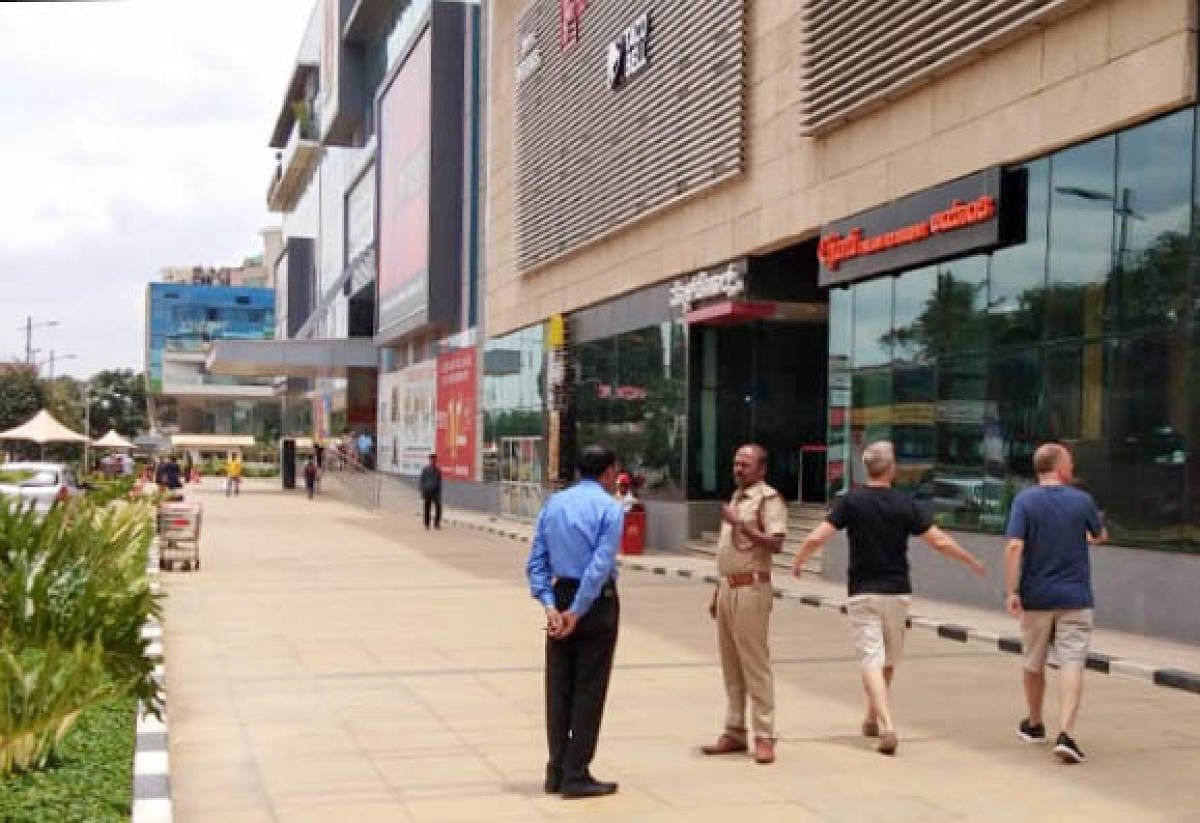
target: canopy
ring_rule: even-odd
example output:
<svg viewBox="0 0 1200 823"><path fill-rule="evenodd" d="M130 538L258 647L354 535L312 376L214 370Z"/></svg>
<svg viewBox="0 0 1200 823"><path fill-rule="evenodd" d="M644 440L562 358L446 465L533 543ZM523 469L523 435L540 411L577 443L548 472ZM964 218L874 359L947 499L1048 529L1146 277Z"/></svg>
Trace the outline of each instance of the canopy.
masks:
<svg viewBox="0 0 1200 823"><path fill-rule="evenodd" d="M134 448L134 444L122 436L114 429L110 429L104 436L94 442L95 447L132 450Z"/></svg>
<svg viewBox="0 0 1200 823"><path fill-rule="evenodd" d="M54 442L88 442L88 438L81 434L67 428L52 416L47 410L43 409L25 423L8 431L0 432L0 440L26 440L42 445Z"/></svg>

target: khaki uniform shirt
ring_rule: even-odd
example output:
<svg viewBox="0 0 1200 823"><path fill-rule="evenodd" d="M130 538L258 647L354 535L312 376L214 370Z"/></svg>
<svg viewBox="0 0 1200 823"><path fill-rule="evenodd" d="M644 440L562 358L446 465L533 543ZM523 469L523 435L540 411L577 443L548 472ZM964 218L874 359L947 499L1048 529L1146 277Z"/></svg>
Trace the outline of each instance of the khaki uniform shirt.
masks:
<svg viewBox="0 0 1200 823"><path fill-rule="evenodd" d="M785 501L775 489L761 481L752 486L736 491L729 502L737 508L741 522L753 525L769 535L786 535L788 518L788 513ZM770 572L772 567L770 549L754 545L748 535L739 528L736 533L732 524L722 520L719 534L717 558L719 574L723 576L747 572Z"/></svg>

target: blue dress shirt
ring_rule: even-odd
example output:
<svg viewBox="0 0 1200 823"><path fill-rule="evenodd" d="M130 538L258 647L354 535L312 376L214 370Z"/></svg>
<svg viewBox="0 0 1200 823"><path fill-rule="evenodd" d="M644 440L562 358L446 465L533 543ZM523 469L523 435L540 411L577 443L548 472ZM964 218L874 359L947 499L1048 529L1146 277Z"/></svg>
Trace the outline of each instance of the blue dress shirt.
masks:
<svg viewBox="0 0 1200 823"><path fill-rule="evenodd" d="M594 480L584 480L549 498L539 514L527 567L532 596L549 608L556 605L552 584L554 578L574 578L581 582L569 611L581 617L589 610L605 584L616 577L615 558L621 541L624 513L621 505Z"/></svg>

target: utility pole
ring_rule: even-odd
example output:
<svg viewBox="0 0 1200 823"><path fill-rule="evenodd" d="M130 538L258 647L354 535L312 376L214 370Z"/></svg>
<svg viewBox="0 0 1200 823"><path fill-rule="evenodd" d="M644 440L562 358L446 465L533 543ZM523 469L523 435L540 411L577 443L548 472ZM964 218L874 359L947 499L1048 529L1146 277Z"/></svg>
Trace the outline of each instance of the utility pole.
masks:
<svg viewBox="0 0 1200 823"><path fill-rule="evenodd" d="M59 325L58 321L54 320L48 321L43 321L35 323L32 317L27 315L23 329L26 340L25 353L27 366L35 366L34 355L34 351L32 343L32 333L35 328L42 328L51 327Z"/></svg>

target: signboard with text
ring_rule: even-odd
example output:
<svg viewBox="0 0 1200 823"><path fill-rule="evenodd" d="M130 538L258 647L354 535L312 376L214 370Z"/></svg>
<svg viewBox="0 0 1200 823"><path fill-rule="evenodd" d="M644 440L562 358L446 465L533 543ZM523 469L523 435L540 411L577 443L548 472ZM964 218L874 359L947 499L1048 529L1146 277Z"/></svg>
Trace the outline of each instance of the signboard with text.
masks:
<svg viewBox="0 0 1200 823"><path fill-rule="evenodd" d="M477 354L475 348L466 348L439 354L437 360L437 427L436 440L439 459L445 478L462 481L475 480L477 381Z"/></svg>
<svg viewBox="0 0 1200 823"><path fill-rule="evenodd" d="M426 361L395 372L382 374L379 379L379 470L415 477L428 462L428 456L435 446L436 392L436 364L432 361Z"/></svg>
<svg viewBox="0 0 1200 823"><path fill-rule="evenodd" d="M822 231L817 252L820 265L820 285L826 287L854 281L877 274L911 268L978 251L994 248L1002 242L1002 168L996 167L932 188L828 225Z"/></svg>

